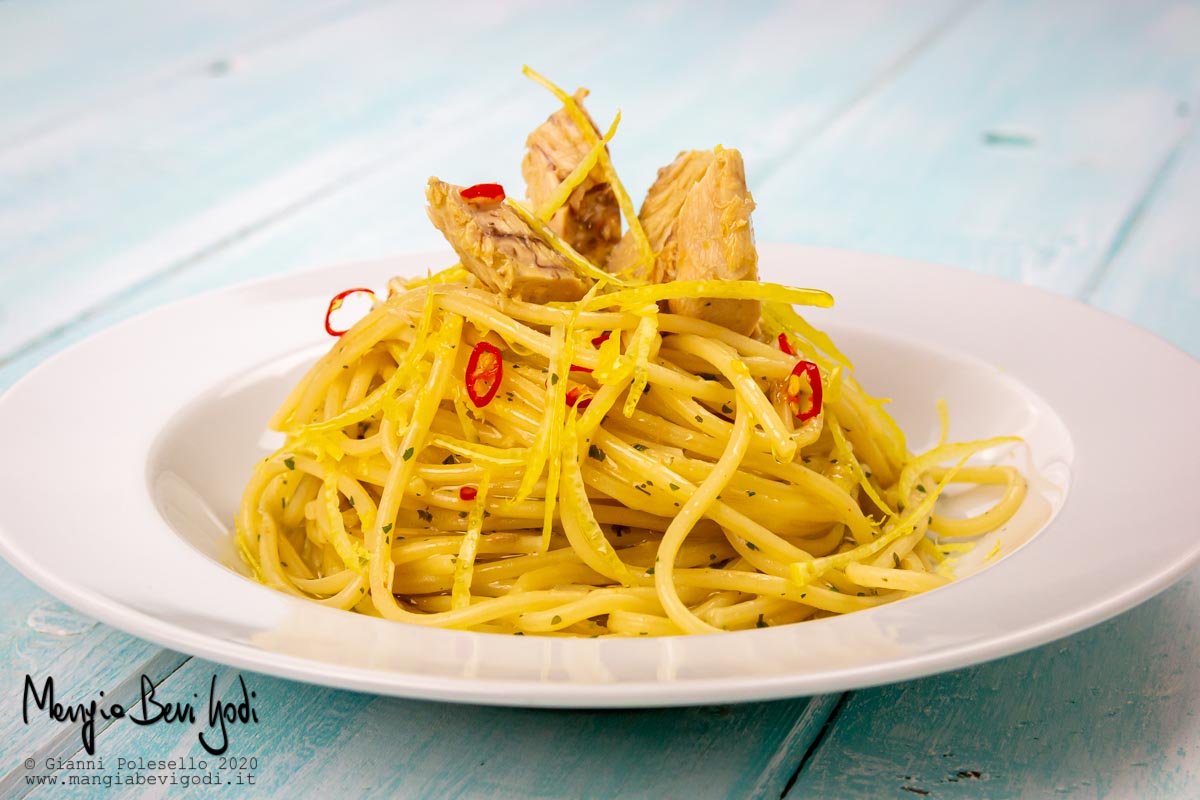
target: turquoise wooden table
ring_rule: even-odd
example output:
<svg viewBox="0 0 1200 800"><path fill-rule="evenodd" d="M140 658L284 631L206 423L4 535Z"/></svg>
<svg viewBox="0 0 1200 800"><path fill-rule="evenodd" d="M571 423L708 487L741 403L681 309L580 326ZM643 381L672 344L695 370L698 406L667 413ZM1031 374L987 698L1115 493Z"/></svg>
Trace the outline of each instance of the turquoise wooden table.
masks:
<svg viewBox="0 0 1200 800"><path fill-rule="evenodd" d="M8 0L0 15L0 389L73 341L137 312L212 287L298 268L437 246L439 238L422 214L424 179L434 171L460 183L487 177L516 184L523 137L555 104L518 74L526 61L568 85L588 85L600 118L621 107L625 122L612 151L636 198L679 148L728 143L746 155L759 239L853 248L936 261L1046 288L1110 311L1200 355L1200 4L1193 2L897 2L698 4L443 3L431 9L369 0L237 0L184 4L134 0ZM254 759L253 785L223 787L227 797L396 797L1199 798L1200 777L1200 584L1195 573L1152 601L1105 624L1045 647L951 674L841 695L737 706L601 713L485 709L381 698L249 675L264 714L229 754ZM84 758L77 729L20 715L23 680L54 675L64 703L133 695L143 673L165 697L236 685L237 671L162 649L82 617L41 592L0 561L3 703L0 727L0 795L37 797L212 796L210 785L68 786L70 775L116 773L119 759L184 759L205 755L189 725L96 725L105 771L47 767L47 760Z"/></svg>

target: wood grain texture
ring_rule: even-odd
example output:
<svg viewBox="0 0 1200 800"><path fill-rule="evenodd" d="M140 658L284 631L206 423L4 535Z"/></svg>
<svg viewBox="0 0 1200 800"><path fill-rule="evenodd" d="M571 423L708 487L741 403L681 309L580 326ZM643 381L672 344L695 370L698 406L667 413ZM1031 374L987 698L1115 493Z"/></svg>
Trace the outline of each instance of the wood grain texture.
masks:
<svg viewBox="0 0 1200 800"><path fill-rule="evenodd" d="M1200 606L1200 574L1196 573L1149 602L1113 620L1059 642L995 662L931 678L853 693L839 714L832 729L787 796L789 800L804 798L987 798L992 799L1056 797L1125 800L1133 798L1187 798L1200 796L1200 628L1196 623Z"/></svg>
<svg viewBox="0 0 1200 800"><path fill-rule="evenodd" d="M230 754L258 756L258 786L253 790L221 789L231 796L462 798L533 800L540 798L654 798L663 796L705 798L779 798L791 769L774 770L774 778L759 783L769 764L790 765L797 742L807 742L823 724L836 698L817 698L810 710L806 699L749 705L642 711L553 711L485 708L409 701L324 689L247 673L246 680L262 719L256 729L230 730ZM112 726L103 743L108 761L141 756L208 758L197 738L201 726ZM218 696L235 699L237 672L194 658L161 688L159 698L189 701L193 692L205 699L213 675L217 675ZM115 797L209 797L214 790L199 787L189 790L116 792ZM54 787L31 797L87 797L89 793Z"/></svg>
<svg viewBox="0 0 1200 800"><path fill-rule="evenodd" d="M1161 180L1130 219L1130 234L1125 246L1106 263L1100 277L1085 295L1090 303L1130 320L1162 336L1193 355L1200 358L1200 246L1198 242L1197 216L1200 212L1200 128L1194 120L1200 111L1200 103L1180 103L1177 113L1192 120L1190 136L1183 142L1176 157L1166 165Z"/></svg>
<svg viewBox="0 0 1200 800"><path fill-rule="evenodd" d="M1063 2L1051 4L1002 0L973 6L951 35L941 39L882 91L784 162L751 169L761 210L756 216L760 239L782 239L895 254L973 269L1071 294L1079 292L1120 233L1126 216L1185 134L1188 121L1178 115L1177 106L1200 92L1196 5L1172 2L1120 3Z"/></svg>
<svg viewBox="0 0 1200 800"><path fill-rule="evenodd" d="M406 7L377 8L241 59L245 64L216 80L191 81L140 97L115 111L18 151L0 152L0 203L12 208L9 237L0 237L0 263L22 264L23 269L0 273L0 363L25 359L19 373L47 353L28 344L97 313L113 319L108 306L178 272L196 276L189 288L214 286L216 270L196 269L213 256L260 245L265 234L280 246L274 252L258 250L223 281L316 263L429 247L441 241L423 217L422 185L432 170L460 183L487 177L516 182L525 133L554 108L553 99L518 74L524 58L567 83L588 82L601 119L624 105L624 130L613 150L637 196L681 145L710 146L721 140L784 150L793 130L818 129L952 16L959 4L934 0L903 9L875 2L815 18L812 5L766 6L733 24L730 9L714 5L712 14L696 15L685 6L643 10L620 19L628 29L588 47L544 34L547 27L593 36L567 8L535 9L507 25L493 13L453 28L455 46L473 57L465 62L444 55L448 6L440 18L413 22ZM795 30L788 59L779 48L763 67L741 56L736 69L726 70L706 55L726 44L734 54L755 51L757 41ZM648 74L633 67L667 35L690 43ZM782 95L803 99L778 126L761 126ZM424 24L432 31L398 48L391 40ZM52 307L30 302L49 291L57 298Z"/></svg>

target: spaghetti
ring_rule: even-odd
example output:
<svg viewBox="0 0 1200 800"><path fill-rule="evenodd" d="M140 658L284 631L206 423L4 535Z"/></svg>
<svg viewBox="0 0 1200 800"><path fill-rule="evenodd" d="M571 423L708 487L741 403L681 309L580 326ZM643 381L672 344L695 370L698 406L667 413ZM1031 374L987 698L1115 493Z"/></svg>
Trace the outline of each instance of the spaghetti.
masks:
<svg viewBox="0 0 1200 800"><path fill-rule="evenodd" d="M537 303L497 291L464 264L421 280L393 279L388 296L343 335L295 387L270 422L287 436L283 447L255 467L236 521L239 549L258 580L276 589L326 605L404 622L499 633L591 636L696 634L776 625L866 609L944 585L952 578L935 536L971 537L999 528L1024 500L1026 480L1012 467L966 465L973 455L1017 440L1002 438L951 444L944 440L926 454L909 453L902 430L855 379L847 358L792 306L830 306L828 294L748 280L677 279L655 282L608 275L547 224L559 208L519 209L539 224L529 229L567 264L584 261L575 277L588 287L580 299ZM940 516L937 501L953 481L1003 486L1000 502L972 519ZM674 308L678 300L754 302L758 321L750 335ZM582 150L588 160L557 187L555 203L563 205L593 164L600 178L612 172L600 135L591 130ZM472 190L471 203L514 204L501 188ZM572 120L582 113L574 98L562 93ZM635 221L634 253L649 240Z"/></svg>

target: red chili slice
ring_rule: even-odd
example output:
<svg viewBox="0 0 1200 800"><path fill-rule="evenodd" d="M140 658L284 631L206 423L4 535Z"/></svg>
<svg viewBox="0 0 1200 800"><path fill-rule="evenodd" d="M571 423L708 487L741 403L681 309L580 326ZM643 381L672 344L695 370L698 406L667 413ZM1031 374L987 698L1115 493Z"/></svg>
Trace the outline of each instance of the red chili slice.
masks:
<svg viewBox="0 0 1200 800"><path fill-rule="evenodd" d="M610 338L611 332L606 332L590 340L592 345L597 348ZM572 364L569 369L570 372L592 373L594 369Z"/></svg>
<svg viewBox="0 0 1200 800"><path fill-rule="evenodd" d="M574 386L566 393L565 400L568 407L575 407L580 411L586 410L592 399L592 396L589 390L584 387L578 386Z"/></svg>
<svg viewBox="0 0 1200 800"><path fill-rule="evenodd" d="M349 296L358 293L364 293L369 294L372 298L373 302L377 301L375 294L371 289L365 288L353 288L341 292L336 295L330 300L325 317L324 324L326 332L330 335L335 337L339 337L345 334L349 329L338 331L331 326L331 315L342 306L345 299Z"/></svg>
<svg viewBox="0 0 1200 800"><path fill-rule="evenodd" d="M786 391L786 398L792 411L800 422L804 422L815 417L821 412L823 399L823 390L819 368L814 362L802 360L796 364L787 380ZM801 376L805 377L809 383L810 395L810 404L807 410L801 411L800 404Z"/></svg>
<svg viewBox="0 0 1200 800"><path fill-rule="evenodd" d="M778 336L778 343L781 351L788 355L796 355L787 337L786 333L781 332Z"/></svg>
<svg viewBox="0 0 1200 800"><path fill-rule="evenodd" d="M464 501L474 501L478 495L478 491L475 487L469 486L464 486L460 488L459 493L460 498Z"/></svg>
<svg viewBox="0 0 1200 800"><path fill-rule="evenodd" d="M503 201L506 196L503 186L497 183L481 183L460 190L461 197L469 202L496 203Z"/></svg>
<svg viewBox="0 0 1200 800"><path fill-rule="evenodd" d="M501 354L497 347L487 342L479 342L472 351L468 360L465 378L468 397L477 408L481 408L489 404L495 396L502 380L503 370Z"/></svg>

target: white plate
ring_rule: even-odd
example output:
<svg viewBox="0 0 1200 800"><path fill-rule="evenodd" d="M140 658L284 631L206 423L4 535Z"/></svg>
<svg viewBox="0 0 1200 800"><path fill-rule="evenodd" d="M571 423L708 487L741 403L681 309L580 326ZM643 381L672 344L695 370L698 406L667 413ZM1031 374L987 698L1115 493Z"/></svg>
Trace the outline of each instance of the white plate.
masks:
<svg viewBox="0 0 1200 800"><path fill-rule="evenodd" d="M934 438L937 397L950 401L954 439L1011 433L1025 436L1032 451L1009 454L1042 476L1024 517L981 545L962 571L980 571L937 591L858 614L790 626L709 636L626 640L578 640L504 636L426 629L327 609L262 587L238 573L227 530L251 464L276 444L263 423L302 368L330 344L320 324L329 296L348 285L382 286L391 274L417 274L449 262L446 256L408 256L385 262L333 267L212 293L129 320L49 360L1 396L0 553L40 587L102 621L160 644L244 668L321 684L412 697L507 705L582 707L675 705L753 700L829 692L921 676L998 657L1080 630L1151 597L1200 561L1200 539L1191 494L1200 434L1194 415L1200 392L1200 365L1172 346L1120 320L1041 291L955 270L879 256L782 246L762 247L764 278L833 291L838 306L810 317L834 333L869 391L895 398L894 411L916 448ZM1003 555L987 560L995 539Z"/></svg>

